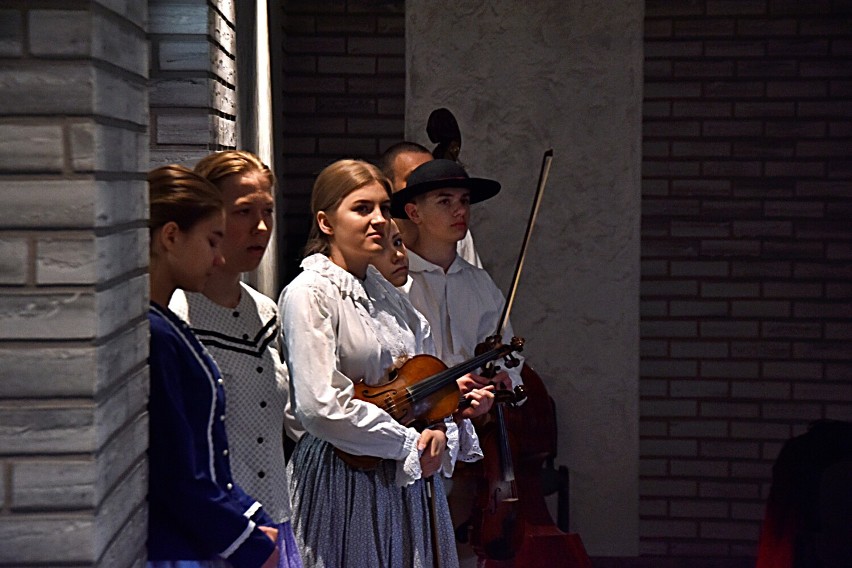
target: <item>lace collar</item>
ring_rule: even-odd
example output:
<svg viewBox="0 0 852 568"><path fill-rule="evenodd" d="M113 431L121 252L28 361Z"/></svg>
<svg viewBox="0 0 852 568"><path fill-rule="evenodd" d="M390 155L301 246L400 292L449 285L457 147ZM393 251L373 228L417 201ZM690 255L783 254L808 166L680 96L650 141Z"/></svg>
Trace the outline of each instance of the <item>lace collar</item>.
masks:
<svg viewBox="0 0 852 568"><path fill-rule="evenodd" d="M320 253L316 253L305 258L300 265L303 270L309 270L318 274L326 278L339 289L342 297L350 297L354 300L362 303L366 305L370 303L362 281L347 271L335 264L326 256Z"/></svg>

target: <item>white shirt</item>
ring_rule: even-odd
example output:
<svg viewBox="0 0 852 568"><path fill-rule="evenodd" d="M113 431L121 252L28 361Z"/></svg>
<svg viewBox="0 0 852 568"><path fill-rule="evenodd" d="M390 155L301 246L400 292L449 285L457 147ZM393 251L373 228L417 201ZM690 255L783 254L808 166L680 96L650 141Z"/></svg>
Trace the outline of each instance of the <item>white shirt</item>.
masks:
<svg viewBox="0 0 852 568"><path fill-rule="evenodd" d="M389 372L401 366L413 355L435 353L428 323L395 288L371 265L363 282L333 263L325 255L315 254L302 261L303 272L285 288L279 300L284 355L289 368L295 414L307 432L350 454L375 456L397 461L397 485L405 486L420 477L418 432L401 424L377 406L354 398L354 382L362 381L371 386L387 383ZM450 418L447 423L448 450L445 454L443 473L451 476L456 456L465 461L474 461L482 456L470 421L463 421L461 441L455 424Z"/></svg>
<svg viewBox="0 0 852 568"><path fill-rule="evenodd" d="M503 295L486 271L475 267L458 256L446 271L409 250L409 281L402 287L413 305L424 315L431 325L438 356L449 367L473 358L476 346L496 332L505 302ZM520 374L523 358L516 354L521 363L513 369L506 369L514 386L522 384ZM503 332L503 342L508 343L513 335L510 323Z"/></svg>
<svg viewBox="0 0 852 568"><path fill-rule="evenodd" d="M457 243L457 254L463 259L472 265L478 268L482 268L482 264L475 248L470 230L468 230L464 238Z"/></svg>
<svg viewBox="0 0 852 568"><path fill-rule="evenodd" d="M226 401L225 426L229 442L230 461L234 479L251 495L259 500L276 523L287 521L291 514L282 431L289 400L287 369L279 354L279 323L277 307L274 301L242 282L240 300L235 309L221 306L199 293L189 293L178 289L173 295L168 307L189 324L201 343L209 350L221 372ZM288 431L297 425L290 421Z"/></svg>

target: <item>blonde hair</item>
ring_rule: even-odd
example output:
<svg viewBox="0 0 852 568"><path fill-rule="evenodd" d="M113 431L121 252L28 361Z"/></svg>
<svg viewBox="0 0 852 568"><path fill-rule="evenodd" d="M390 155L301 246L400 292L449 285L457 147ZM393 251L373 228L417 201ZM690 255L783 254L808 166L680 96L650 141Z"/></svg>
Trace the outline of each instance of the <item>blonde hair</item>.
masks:
<svg viewBox="0 0 852 568"><path fill-rule="evenodd" d="M248 151L228 150L207 155L196 164L194 171L206 178L218 187L224 179L232 175L258 172L267 180L270 192L274 190L276 182L274 175L268 166L256 155Z"/></svg>
<svg viewBox="0 0 852 568"><path fill-rule="evenodd" d="M378 182L390 197L392 187L390 182L377 167L362 160L346 159L334 162L321 171L314 183L311 196L311 211L313 218L308 239L304 252L305 257L318 252L327 255L331 253L330 242L328 236L320 230L317 220L317 215L321 210L328 213L335 211L346 196L352 192L373 182Z"/></svg>
<svg viewBox="0 0 852 568"><path fill-rule="evenodd" d="M221 192L207 179L183 166L173 164L160 167L150 171L147 177L149 185L149 228L152 232L170 222L175 222L182 231L188 231L197 223L211 215L224 209Z"/></svg>

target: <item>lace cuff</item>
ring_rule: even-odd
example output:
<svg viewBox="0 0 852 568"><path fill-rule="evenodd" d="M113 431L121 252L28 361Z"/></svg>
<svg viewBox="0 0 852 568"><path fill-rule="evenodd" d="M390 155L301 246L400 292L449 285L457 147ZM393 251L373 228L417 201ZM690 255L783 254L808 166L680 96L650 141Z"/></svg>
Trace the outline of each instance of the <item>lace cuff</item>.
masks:
<svg viewBox="0 0 852 568"><path fill-rule="evenodd" d="M478 436L470 419L464 419L461 423L457 425L459 445L457 459L463 462L473 462L478 461L483 458L484 454L480 446Z"/></svg>
<svg viewBox="0 0 852 568"><path fill-rule="evenodd" d="M420 452L417 447L420 435L417 431L411 428L406 428L406 439L404 443L403 451L406 452L404 459L397 460L396 475L396 484L401 487L407 486L413 483L421 477L420 459Z"/></svg>

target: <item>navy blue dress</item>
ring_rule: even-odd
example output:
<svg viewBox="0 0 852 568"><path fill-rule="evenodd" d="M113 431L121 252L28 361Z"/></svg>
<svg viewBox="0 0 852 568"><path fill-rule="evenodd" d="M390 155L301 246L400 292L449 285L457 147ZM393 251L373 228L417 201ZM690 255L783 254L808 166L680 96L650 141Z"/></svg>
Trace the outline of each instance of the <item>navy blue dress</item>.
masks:
<svg viewBox="0 0 852 568"><path fill-rule="evenodd" d="M150 327L149 476L149 509L148 560L210 560L224 557L236 568L255 568L261 566L273 551L275 545L256 525L273 525L258 502L243 491L232 479L228 456L229 452L225 428L225 402L220 373L215 363L184 322L172 312L152 302L148 315Z"/></svg>

